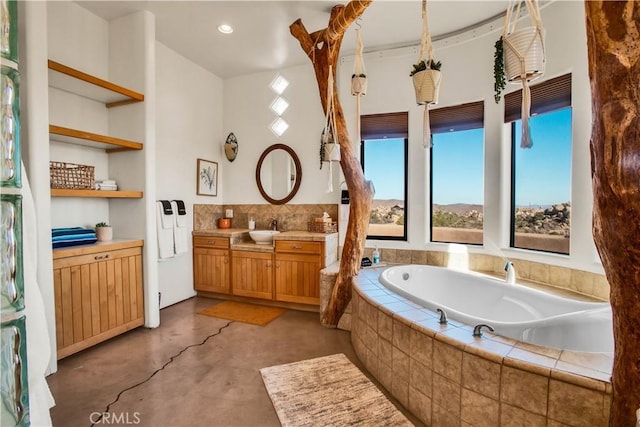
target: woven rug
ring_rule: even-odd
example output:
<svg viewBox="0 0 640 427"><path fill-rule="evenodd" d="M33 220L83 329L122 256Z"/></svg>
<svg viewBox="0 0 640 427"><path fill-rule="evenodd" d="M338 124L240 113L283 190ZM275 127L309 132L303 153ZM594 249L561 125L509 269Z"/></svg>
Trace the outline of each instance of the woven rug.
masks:
<svg viewBox="0 0 640 427"><path fill-rule="evenodd" d="M266 388L282 425L287 426L408 426L413 425L356 366L351 363L343 353L266 368L260 370Z"/></svg>
<svg viewBox="0 0 640 427"><path fill-rule="evenodd" d="M247 323L260 326L265 326L272 321L286 312L286 309L275 307L270 307L253 304L244 303L232 301L224 301L202 310L198 314Z"/></svg>

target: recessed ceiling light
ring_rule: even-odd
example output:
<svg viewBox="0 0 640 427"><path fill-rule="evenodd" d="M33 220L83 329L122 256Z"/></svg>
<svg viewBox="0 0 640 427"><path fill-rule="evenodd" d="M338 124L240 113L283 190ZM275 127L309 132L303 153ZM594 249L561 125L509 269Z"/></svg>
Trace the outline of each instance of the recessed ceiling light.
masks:
<svg viewBox="0 0 640 427"><path fill-rule="evenodd" d="M226 24L222 24L217 27L218 31L224 34L229 34L233 33L234 30L233 29L230 25Z"/></svg>

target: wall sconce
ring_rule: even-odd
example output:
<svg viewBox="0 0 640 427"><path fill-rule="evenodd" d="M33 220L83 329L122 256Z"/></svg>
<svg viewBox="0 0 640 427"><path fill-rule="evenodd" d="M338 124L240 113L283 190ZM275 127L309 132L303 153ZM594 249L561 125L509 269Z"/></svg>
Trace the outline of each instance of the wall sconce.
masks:
<svg viewBox="0 0 640 427"><path fill-rule="evenodd" d="M228 136L224 144L224 150L226 158L231 162L233 162L237 156L238 150L238 143L237 139L232 131Z"/></svg>

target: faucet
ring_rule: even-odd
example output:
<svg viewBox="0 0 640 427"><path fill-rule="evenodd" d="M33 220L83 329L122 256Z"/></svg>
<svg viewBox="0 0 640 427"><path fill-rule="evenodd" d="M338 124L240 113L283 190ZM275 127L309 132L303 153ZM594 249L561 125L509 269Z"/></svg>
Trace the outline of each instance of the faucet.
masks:
<svg viewBox="0 0 640 427"><path fill-rule="evenodd" d="M493 329L490 325L484 324L479 324L474 327L473 334L474 337L482 337L482 328L485 327L489 330L489 331L494 332L494 327Z"/></svg>
<svg viewBox="0 0 640 427"><path fill-rule="evenodd" d="M440 315L439 324L440 324L444 325L448 323L447 317L445 311L439 308L436 311L441 314Z"/></svg>
<svg viewBox="0 0 640 427"><path fill-rule="evenodd" d="M509 284L515 284L516 279L516 275L515 268L512 262L511 261L507 261L504 268L506 275L505 281Z"/></svg>
<svg viewBox="0 0 640 427"><path fill-rule="evenodd" d="M270 225L271 229L275 231L277 231L278 222L276 218L272 218Z"/></svg>

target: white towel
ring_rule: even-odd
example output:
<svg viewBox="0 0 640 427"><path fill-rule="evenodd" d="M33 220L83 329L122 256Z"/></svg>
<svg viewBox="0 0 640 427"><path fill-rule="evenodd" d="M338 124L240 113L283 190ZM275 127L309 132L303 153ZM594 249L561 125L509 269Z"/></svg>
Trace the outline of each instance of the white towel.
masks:
<svg viewBox="0 0 640 427"><path fill-rule="evenodd" d="M173 214L174 222L173 233L174 247L174 251L175 255L177 255L188 252L188 231L186 225L186 215L178 215L178 207L176 201L172 201L171 204L174 215Z"/></svg>
<svg viewBox="0 0 640 427"><path fill-rule="evenodd" d="M157 227L158 249L158 257L160 260L172 257L174 256L174 243L173 228L174 221L173 214L169 215L164 214L163 207L161 202L157 202Z"/></svg>

